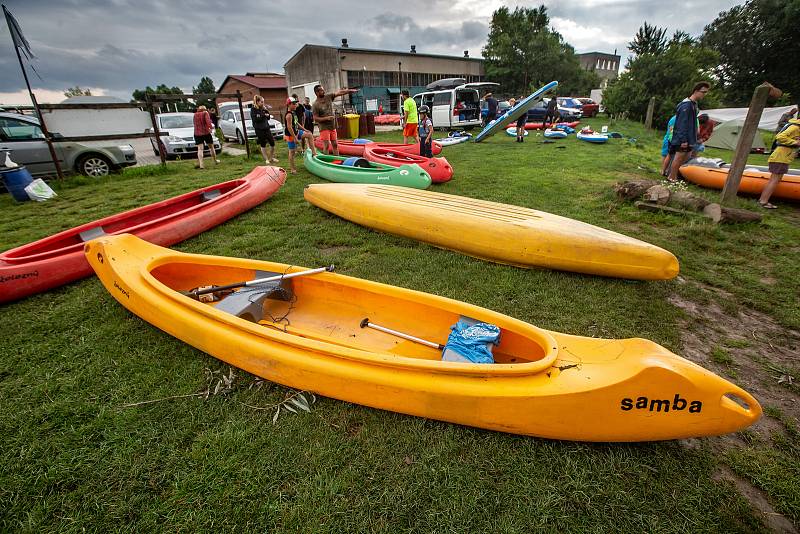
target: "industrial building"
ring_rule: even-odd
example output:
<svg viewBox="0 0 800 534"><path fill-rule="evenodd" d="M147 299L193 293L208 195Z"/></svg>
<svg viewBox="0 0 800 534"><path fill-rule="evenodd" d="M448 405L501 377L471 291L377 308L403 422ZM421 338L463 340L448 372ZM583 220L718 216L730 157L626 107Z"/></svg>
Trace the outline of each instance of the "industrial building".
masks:
<svg viewBox="0 0 800 534"><path fill-rule="evenodd" d="M469 51L464 51L464 56L451 56L416 52L416 46L412 44L409 52L401 52L350 47L344 38L340 47L306 44L285 63L284 67L289 93L296 93L300 97L308 96L314 101L313 87L318 84L323 85L328 93L346 87L359 89L346 103L358 112L377 111L380 107L385 112L399 112L399 94L402 89L408 89L412 95L425 89L427 84L442 78L463 78L470 82L483 81L485 76L483 59L469 57Z"/></svg>
<svg viewBox="0 0 800 534"><path fill-rule="evenodd" d="M614 79L618 76L621 56L617 55L615 50L614 54L595 52L576 54L582 67L586 70L593 71L598 75L601 81L601 88L605 88L609 80Z"/></svg>

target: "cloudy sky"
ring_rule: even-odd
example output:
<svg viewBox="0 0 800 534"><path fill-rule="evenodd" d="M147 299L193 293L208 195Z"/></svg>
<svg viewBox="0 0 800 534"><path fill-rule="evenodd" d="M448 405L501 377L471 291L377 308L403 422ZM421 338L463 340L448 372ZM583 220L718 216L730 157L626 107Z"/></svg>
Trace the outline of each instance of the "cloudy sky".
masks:
<svg viewBox="0 0 800 534"><path fill-rule="evenodd" d="M419 52L461 55L464 49L476 58L485 43L492 12L502 5L547 6L552 25L578 52L595 51L626 53L626 45L643 21L696 35L722 11L742 2L717 0L559 0L528 3L487 0L422 0L353 2L308 0L244 0L227 4L218 0L189 0L178 2L163 0L4 0L8 9L14 14L38 59L34 64L42 79L30 75L37 97L43 102L60 102L65 88L77 85L91 88L94 94L108 94L128 99L133 89L163 83L190 91L203 75L209 75L218 87L227 74L242 74L247 71L282 71L284 62L305 43L337 45L346 36L351 46L406 51L415 43ZM0 20L0 104L29 103L7 26Z"/></svg>

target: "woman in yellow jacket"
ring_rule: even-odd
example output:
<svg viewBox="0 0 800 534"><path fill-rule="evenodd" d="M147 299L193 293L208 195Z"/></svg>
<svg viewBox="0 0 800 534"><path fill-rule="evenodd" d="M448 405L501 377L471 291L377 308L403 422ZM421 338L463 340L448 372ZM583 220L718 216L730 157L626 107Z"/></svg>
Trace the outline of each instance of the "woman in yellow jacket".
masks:
<svg viewBox="0 0 800 534"><path fill-rule="evenodd" d="M769 199L784 175L788 172L790 164L797 155L797 151L800 146L800 119L791 119L785 127L777 134L776 138L777 146L768 159L771 176L769 181L762 192L758 202L763 208L774 209L777 207L770 203Z"/></svg>

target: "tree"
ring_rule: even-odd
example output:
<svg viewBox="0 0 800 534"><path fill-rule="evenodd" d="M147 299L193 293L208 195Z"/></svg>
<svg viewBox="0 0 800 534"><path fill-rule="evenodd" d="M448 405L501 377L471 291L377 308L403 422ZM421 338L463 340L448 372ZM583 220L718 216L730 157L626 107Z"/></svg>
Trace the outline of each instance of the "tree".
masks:
<svg viewBox="0 0 800 534"><path fill-rule="evenodd" d="M635 55L639 56L647 54L659 54L665 51L667 45L666 34L666 28L660 28L650 25L645 21L643 25L639 29L636 34L633 41L628 43L628 49Z"/></svg>
<svg viewBox="0 0 800 534"><path fill-rule="evenodd" d="M726 105L747 106L756 86L766 81L795 96L800 95L800 56L797 52L798 35L797 21L800 16L800 0L748 0L747 2L722 13L704 29L701 40L704 45L719 52L719 63L714 72L724 92Z"/></svg>
<svg viewBox="0 0 800 534"><path fill-rule="evenodd" d="M203 76L197 86L193 88L192 94L210 94L217 93L213 82L211 78L206 76ZM197 106L204 105L208 108L215 107L215 99L200 99L196 101Z"/></svg>
<svg viewBox="0 0 800 534"><path fill-rule="evenodd" d="M133 101L144 101L147 95L158 94L179 95L184 94L183 90L177 86L169 87L165 84L161 84L154 88L148 86L144 89L137 89L132 92ZM196 107L187 101L169 101L169 108L175 109L178 111L193 111Z"/></svg>
<svg viewBox="0 0 800 534"><path fill-rule="evenodd" d="M91 90L89 88L83 89L79 86L74 86L76 87L71 87L64 91L64 95L68 98L76 96L92 96Z"/></svg>
<svg viewBox="0 0 800 534"><path fill-rule="evenodd" d="M694 84L698 81L711 79L711 70L716 65L718 54L714 51L700 45L685 32L676 32L672 39L661 48L653 45L643 46L644 39L635 39L629 44L641 52L629 59L625 71L617 80L613 80L603 94L603 104L610 113L629 112L633 118L643 120L651 97L655 97L654 124L664 125L672 115L677 104L689 95ZM718 104L719 90L713 90L702 102L703 107L712 108ZM650 27L649 36L665 35L665 31L655 27ZM636 36L649 34L641 27Z"/></svg>
<svg viewBox="0 0 800 534"><path fill-rule="evenodd" d="M582 69L572 47L564 42L561 35L549 27L549 19L546 6L542 5L537 8L517 8L512 12L506 7L502 7L493 12L487 44L483 50L487 78L500 83L504 91L511 94L526 94L552 80L559 80L559 91L563 94L587 94L590 89L599 85L599 79L595 73Z"/></svg>

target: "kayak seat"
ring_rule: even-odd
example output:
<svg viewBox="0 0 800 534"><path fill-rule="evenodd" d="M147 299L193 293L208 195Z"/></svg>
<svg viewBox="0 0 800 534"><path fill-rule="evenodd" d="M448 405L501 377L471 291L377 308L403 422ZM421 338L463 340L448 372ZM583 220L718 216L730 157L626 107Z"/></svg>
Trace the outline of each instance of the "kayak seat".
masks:
<svg viewBox="0 0 800 534"><path fill-rule="evenodd" d="M79 236L83 242L86 242L93 239L107 235L102 226L98 226L79 233Z"/></svg>
<svg viewBox="0 0 800 534"><path fill-rule="evenodd" d="M288 300L291 293L289 286L289 280L265 283L255 286L243 288L227 296L215 305L216 309L246 320L257 323L264 319L264 303L266 299ZM254 280L278 275L282 273L263 271L257 271ZM279 291L282 287L286 291Z"/></svg>
<svg viewBox="0 0 800 534"><path fill-rule="evenodd" d="M213 199L218 197L221 195L221 191L218 189L213 189L215 190L206 191L202 193L201 198L203 202L206 202Z"/></svg>

